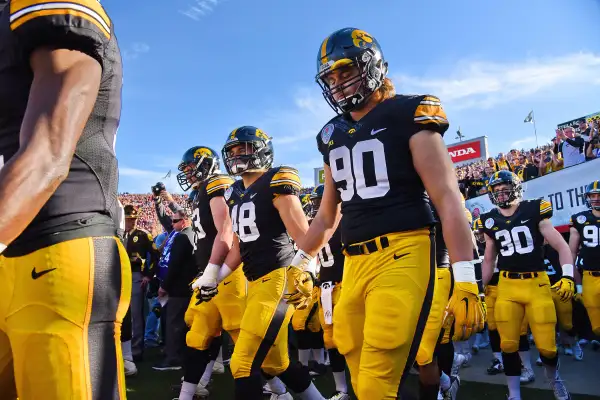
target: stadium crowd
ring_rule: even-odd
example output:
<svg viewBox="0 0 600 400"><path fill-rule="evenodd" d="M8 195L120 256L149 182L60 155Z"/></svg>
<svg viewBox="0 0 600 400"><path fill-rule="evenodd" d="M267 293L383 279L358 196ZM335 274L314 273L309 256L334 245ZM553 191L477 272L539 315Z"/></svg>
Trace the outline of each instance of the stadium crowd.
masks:
<svg viewBox="0 0 600 400"><path fill-rule="evenodd" d="M494 172L502 170L509 170L516 173L523 181L528 181L560 170L566 167L594 159L600 156L599 128L600 122L596 120L589 123L582 119L577 129L569 128L562 130L557 130L557 135L548 143L529 150L522 150L513 149L506 153L500 153L495 157L456 167L456 172L460 188L466 199L472 198L487 193L487 183ZM123 204L131 204L140 207L141 215L138 226L147 230L155 236L163 232L157 219L151 194L139 194L123 193L118 196ZM174 200L183 207L187 198L186 194L174 194ZM309 194L314 187L306 187L302 189L301 195Z"/></svg>

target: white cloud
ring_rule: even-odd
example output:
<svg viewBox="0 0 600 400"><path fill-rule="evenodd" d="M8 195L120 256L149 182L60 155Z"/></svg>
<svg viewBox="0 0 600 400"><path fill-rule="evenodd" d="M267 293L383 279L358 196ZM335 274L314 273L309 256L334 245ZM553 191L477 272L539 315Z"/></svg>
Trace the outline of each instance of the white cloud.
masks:
<svg viewBox="0 0 600 400"><path fill-rule="evenodd" d="M193 0L185 10L179 10L180 13L196 21L200 20L202 17L206 16L214 11L215 7L225 0Z"/></svg>
<svg viewBox="0 0 600 400"><path fill-rule="evenodd" d="M536 140L536 136L529 136L531 137L526 137L522 139L517 140L511 143L510 146L511 149L519 149L523 148L524 145L529 144L534 144Z"/></svg>
<svg viewBox="0 0 600 400"><path fill-rule="evenodd" d="M141 54L144 54L150 51L150 47L148 44L141 42L134 42L124 50L123 51L123 57L127 59L134 59L138 58Z"/></svg>
<svg viewBox="0 0 600 400"><path fill-rule="evenodd" d="M559 56L525 60L517 63L498 63L482 61L461 61L445 76L414 76L398 73L395 80L399 86L401 92L430 93L437 95L446 103L452 103L453 108L459 109L472 108L490 108L496 105L535 95L552 88L563 87L573 88L578 85L600 84L600 55L582 52Z"/></svg>

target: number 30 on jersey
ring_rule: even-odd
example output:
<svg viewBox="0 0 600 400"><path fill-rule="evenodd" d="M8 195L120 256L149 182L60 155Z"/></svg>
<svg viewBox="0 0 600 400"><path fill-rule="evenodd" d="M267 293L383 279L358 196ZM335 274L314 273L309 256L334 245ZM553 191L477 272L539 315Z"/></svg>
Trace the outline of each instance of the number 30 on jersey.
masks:
<svg viewBox="0 0 600 400"><path fill-rule="evenodd" d="M500 254L503 256L508 257L514 254L515 252L519 254L526 254L531 253L534 249L533 238L529 229L527 226L517 226L509 230L504 229L495 233L496 240L501 240L500 247L501 245Z"/></svg>

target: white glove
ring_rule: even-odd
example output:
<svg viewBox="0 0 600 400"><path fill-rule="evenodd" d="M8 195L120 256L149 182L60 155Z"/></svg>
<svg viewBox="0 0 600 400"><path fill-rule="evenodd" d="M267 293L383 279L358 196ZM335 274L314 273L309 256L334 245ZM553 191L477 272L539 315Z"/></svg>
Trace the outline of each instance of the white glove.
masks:
<svg viewBox="0 0 600 400"><path fill-rule="evenodd" d="M221 267L215 264L208 264L203 273L203 274L192 283L192 289L196 290L202 287L216 287L219 282L219 274Z"/></svg>

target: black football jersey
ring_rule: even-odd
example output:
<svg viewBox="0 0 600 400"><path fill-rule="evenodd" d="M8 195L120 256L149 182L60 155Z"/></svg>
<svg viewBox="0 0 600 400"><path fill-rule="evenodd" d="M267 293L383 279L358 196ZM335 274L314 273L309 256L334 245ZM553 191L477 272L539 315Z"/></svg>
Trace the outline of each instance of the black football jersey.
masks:
<svg viewBox="0 0 600 400"><path fill-rule="evenodd" d="M559 256L558 252L550 246L546 244L542 247L544 247L544 262L546 269L546 271L550 281L550 284L553 285L559 281L562 277L562 267L560 263Z"/></svg>
<svg viewBox="0 0 600 400"><path fill-rule="evenodd" d="M519 272L528 272L545 271L543 248L544 239L539 229L539 223L544 219L552 217L552 206L548 201L540 199L534 200L522 200L512 217L504 217L496 208L480 216L484 233L494 240L498 254L497 266L500 271Z"/></svg>
<svg viewBox="0 0 600 400"><path fill-rule="evenodd" d="M118 173L114 147L121 110L122 66L121 57L112 22L98 0L74 0L66 2L35 0L11 0L0 12L0 167L19 151L19 136L33 79L33 74L29 63L30 57L35 50L42 47L61 48L79 51L97 60L102 66L101 82L96 102L77 145L67 178L59 187L26 229L9 248L5 254L28 252L55 243L80 237L115 235L118 224L118 206L117 193Z"/></svg>
<svg viewBox="0 0 600 400"><path fill-rule="evenodd" d="M341 228L339 225L327 244L319 251L318 255L320 263L320 280L323 282L341 282L343 275L343 270L345 257L342 251L341 232Z"/></svg>
<svg viewBox="0 0 600 400"><path fill-rule="evenodd" d="M357 123L347 115L340 115L331 120L321 131L317 137L318 147L326 164L331 168L332 176L342 201L342 240L345 245L361 242L389 233L412 230L431 226L434 222L423 184L413 165L408 139L424 129L444 134L448 127L448 121L438 98L433 96L412 96L398 95L379 104Z"/></svg>
<svg viewBox="0 0 600 400"><path fill-rule="evenodd" d="M573 215L570 221L570 226L576 229L580 236L581 240L581 247L579 251L580 264L582 269L592 271L600 271L600 218L594 216L591 210L587 210Z"/></svg>
<svg viewBox="0 0 600 400"><path fill-rule="evenodd" d="M197 267L201 270L205 268L209 261L211 255L212 249L217 233L217 229L214 222L210 205L210 201L216 197L223 197L225 192L235 181L227 175L221 175L219 174L211 177L207 180L199 185L197 189L197 194L193 201L192 210L192 227L195 239L195 249L194 253Z"/></svg>
<svg viewBox="0 0 600 400"><path fill-rule="evenodd" d="M290 264L295 253L293 243L279 214L273 203L277 196L284 195L291 195L298 196L301 186L298 172L295 168L281 166L269 169L248 188L244 187L242 180L238 180L224 193L230 212L233 228L239 240L241 258L245 275L249 281L255 280L278 268L286 266Z"/></svg>

